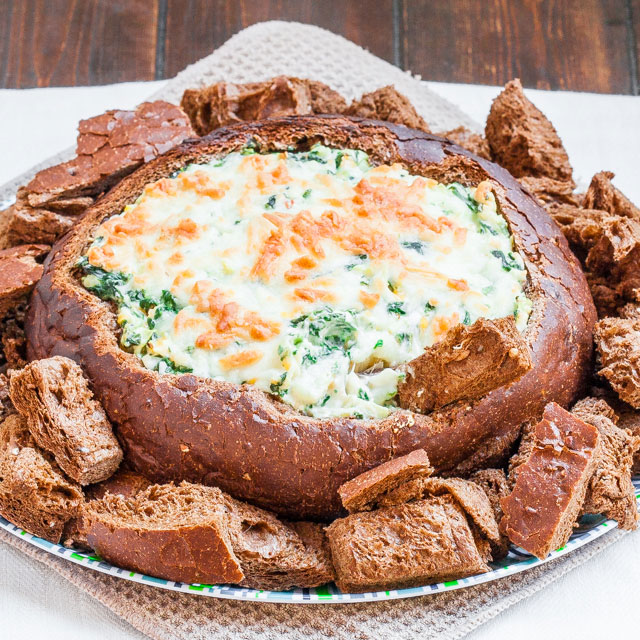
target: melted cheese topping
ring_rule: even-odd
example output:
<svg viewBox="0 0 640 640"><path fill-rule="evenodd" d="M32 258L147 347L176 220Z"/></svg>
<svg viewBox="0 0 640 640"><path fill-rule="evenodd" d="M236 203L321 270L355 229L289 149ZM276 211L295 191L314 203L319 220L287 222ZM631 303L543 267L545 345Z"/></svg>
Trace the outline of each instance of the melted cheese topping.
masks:
<svg viewBox="0 0 640 640"><path fill-rule="evenodd" d="M117 302L122 346L140 357L145 366L163 373L192 372L201 376L254 385L312 416L385 417L393 408L400 374L396 367L414 358L456 324L514 314L520 331L525 328L532 305L523 292L527 274L487 181L469 189L457 183L447 185L408 173L401 165L372 166L364 151L332 149L317 145L309 151L259 154L250 148L203 165L190 165L177 174L148 185L136 202L101 225L81 264L84 286L103 298Z"/></svg>

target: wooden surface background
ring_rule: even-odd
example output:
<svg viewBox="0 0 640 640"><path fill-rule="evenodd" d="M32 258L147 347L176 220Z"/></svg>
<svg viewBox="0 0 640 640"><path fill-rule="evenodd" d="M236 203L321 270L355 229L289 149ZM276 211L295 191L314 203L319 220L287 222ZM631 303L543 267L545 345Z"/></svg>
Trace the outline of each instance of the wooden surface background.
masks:
<svg viewBox="0 0 640 640"><path fill-rule="evenodd" d="M312 23L341 34L387 60L428 80L493 84L503 84L516 75L529 87L639 95L640 79L640 0L6 0L0 0L0 87L33 87L99 84L170 77L190 63L206 55L239 30L261 20L280 19Z"/></svg>

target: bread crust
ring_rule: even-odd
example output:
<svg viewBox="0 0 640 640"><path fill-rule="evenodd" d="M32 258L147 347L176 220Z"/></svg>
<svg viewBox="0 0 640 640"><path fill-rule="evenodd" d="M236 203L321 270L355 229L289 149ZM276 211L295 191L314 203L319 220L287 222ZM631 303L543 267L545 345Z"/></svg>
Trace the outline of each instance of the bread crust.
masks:
<svg viewBox="0 0 640 640"><path fill-rule="evenodd" d="M473 468L482 468L486 450L495 454L493 442L512 443L522 423L541 414L548 401L566 406L573 401L587 376L592 354L592 330L596 315L584 276L563 235L547 214L504 169L436 136L397 125L340 116L297 116L243 124L217 130L205 138L189 141L138 169L97 202L67 236L56 244L45 265L45 273L34 293L26 325L29 358L65 355L82 364L122 443L129 466L155 482L186 480L218 486L235 496L296 519L328 519L342 512L337 488L347 480L390 459L422 447L438 472L446 471L475 455ZM472 184L491 179L500 209L508 222L529 273L528 294L535 304L525 336L532 353L533 369L508 388L500 388L471 403L459 402L425 416L401 410L382 420L335 419L325 420L305 416L259 390L189 375L162 375L144 368L138 358L118 347L115 316L109 305L82 288L74 267L95 227L136 198L145 184L166 176L189 162L205 161L241 148L253 139L261 149L305 148L319 140L331 146L358 148L369 153L374 163L400 162L415 173L441 180Z"/></svg>

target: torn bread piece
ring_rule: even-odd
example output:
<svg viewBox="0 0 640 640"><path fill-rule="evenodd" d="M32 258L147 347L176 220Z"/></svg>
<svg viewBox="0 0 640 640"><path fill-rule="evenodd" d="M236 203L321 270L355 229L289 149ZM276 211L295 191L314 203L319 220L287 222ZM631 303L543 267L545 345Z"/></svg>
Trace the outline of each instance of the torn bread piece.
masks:
<svg viewBox="0 0 640 640"><path fill-rule="evenodd" d="M545 408L542 421L535 426L533 448L526 461L519 466L515 485L512 492L500 501L504 514L499 529L515 544L541 559L567 542L583 506L590 481L601 454L601 439L597 428L580 420L553 402Z"/></svg>
<svg viewBox="0 0 640 640"><path fill-rule="evenodd" d="M488 495L478 483L460 478L422 477L415 477L380 497L379 507L388 507L423 499L429 496L451 494L469 517L479 550L486 560L496 559L505 555L507 546L505 541L498 528L498 522L495 517L495 513Z"/></svg>
<svg viewBox="0 0 640 640"><path fill-rule="evenodd" d="M482 469L470 475L469 480L480 486L487 496L494 514L495 520L498 526L503 516L502 506L500 501L509 494L510 490L504 470L500 469ZM501 531L498 545L492 545L492 555L493 559L499 559L507 556L509 542L507 537Z"/></svg>
<svg viewBox="0 0 640 640"><path fill-rule="evenodd" d="M460 126L454 129L436 134L453 142L459 146L483 158L490 160L490 149L486 138L482 135L472 131L463 126Z"/></svg>
<svg viewBox="0 0 640 640"><path fill-rule="evenodd" d="M129 499L153 484L143 476L135 472L120 468L106 480L89 486L85 488L85 497L86 501L102 499L107 494L117 495ZM83 505L78 516L69 521L65 525L62 540L63 546L84 549L90 549L86 534L86 528L82 517Z"/></svg>
<svg viewBox="0 0 640 640"><path fill-rule="evenodd" d="M391 84L361 96L360 100L354 100L350 106L346 109L345 114L370 119L386 121L425 131L430 132L428 125L415 109L411 102Z"/></svg>
<svg viewBox="0 0 640 640"><path fill-rule="evenodd" d="M599 358L600 367L598 373L606 379L622 400L636 409L640 408L640 307L629 304L620 310L621 317L610 317L600 320L595 326L594 337Z"/></svg>
<svg viewBox="0 0 640 640"><path fill-rule="evenodd" d="M228 531L227 512L222 492L218 489L184 482L179 485L154 485L128 499L119 495L107 494L100 499L87 502L83 512L88 544L102 557L116 566L177 582L213 584L220 583L239 583L245 576L233 551Z"/></svg>
<svg viewBox="0 0 640 640"><path fill-rule="evenodd" d="M602 171L595 174L592 179L589 187L584 195L582 206L586 208L603 210L613 214L640 221L640 209L636 206L619 190L612 183L615 174L609 171Z"/></svg>
<svg viewBox="0 0 640 640"><path fill-rule="evenodd" d="M140 165L165 152L193 135L187 116L179 107L163 101L143 102L134 111L112 110L80 122L78 126L76 157L68 161L39 171L28 184L18 190L16 203L3 213L4 247L28 242L52 243L70 229L95 199Z"/></svg>
<svg viewBox="0 0 640 640"><path fill-rule="evenodd" d="M233 550L237 557L245 576L240 585L249 588L271 590L286 590L298 587L316 587L334 580L334 573L323 525L309 522L285 523L269 512L224 495L229 534Z"/></svg>
<svg viewBox="0 0 640 640"><path fill-rule="evenodd" d="M333 521L326 530L336 574L336 583L343 592L361 592L404 588L460 578L487 572L489 568L478 547L465 513L456 500L450 495L441 495L367 512L356 513Z"/></svg>
<svg viewBox="0 0 640 640"><path fill-rule="evenodd" d="M518 179L521 185L537 198L541 202L544 207L548 208L554 205L559 204L578 205L578 198L574 193L574 186L573 182L562 180L555 180L546 176L524 176Z"/></svg>
<svg viewBox="0 0 640 640"><path fill-rule="evenodd" d="M181 100L181 106L187 114L196 133L202 136L220 127L244 121L260 120L271 117L320 113L341 113L347 107L343 97L326 84L316 81L284 76L279 76L263 82L240 84L221 82L207 87L185 90Z"/></svg>
<svg viewBox="0 0 640 640"><path fill-rule="evenodd" d="M55 543L60 541L66 523L77 516L84 500L83 493L79 485L67 479L52 459L40 449L31 435L24 418L15 413L8 416L0 425L0 513L11 522L32 534Z"/></svg>
<svg viewBox="0 0 640 640"><path fill-rule="evenodd" d="M410 480L430 476L434 471L424 450L418 449L404 456L398 457L361 474L342 485L338 490L343 505L349 512L370 511L389 493Z"/></svg>
<svg viewBox="0 0 640 640"><path fill-rule="evenodd" d="M480 318L470 326L459 324L449 330L441 341L425 349L425 353L402 367L406 377L398 386L398 402L401 407L416 412L424 413L461 400L470 401L478 398L497 388L505 386L517 380L532 368L532 362L529 347L517 328L513 316L491 320Z"/></svg>
<svg viewBox="0 0 640 640"><path fill-rule="evenodd" d="M35 440L41 447L52 454L61 468L72 478L83 485L94 483L104 480L114 473L122 459L122 451L102 407L94 397L79 365L66 357L56 356L48 359L33 361L21 370L12 372L10 379L10 393L14 406L26 419Z"/></svg>
<svg viewBox="0 0 640 640"><path fill-rule="evenodd" d="M183 582L236 583L248 588L282 590L298 587L315 587L331 581L334 575L323 525L308 522L284 523L269 512L236 500L216 488L183 482L179 485L153 485L138 491L139 482L135 482L135 494L127 497L109 492L85 504L83 522L88 544L104 557L118 565L136 570L140 567L150 575Z"/></svg>
<svg viewBox="0 0 640 640"><path fill-rule="evenodd" d="M626 409L620 412L618 419L618 424L619 428L628 430L636 438L640 438L640 412L627 407ZM640 475L640 448L635 451L631 473L633 477L635 475Z"/></svg>
<svg viewBox="0 0 640 640"><path fill-rule="evenodd" d="M589 484L583 511L587 513L597 513L616 520L622 529L635 529L638 525L638 513L634 487L631 481L633 459L640 446L640 436L634 436L632 432L618 427L612 418L613 410L604 400L588 397L575 404L570 413L598 429L602 440L601 454Z"/></svg>
<svg viewBox="0 0 640 640"><path fill-rule="evenodd" d="M0 250L0 319L5 316L20 303L22 299L29 294L42 275L44 258L51 248L47 245L28 244Z"/></svg>
<svg viewBox="0 0 640 640"><path fill-rule="evenodd" d="M572 189L576 187L572 177L572 170L567 153L553 125L539 109L525 96L520 80L516 79L506 84L503 90L493 102L486 123L485 132L494 160L517 178L528 176L549 178L556 181L569 183Z"/></svg>

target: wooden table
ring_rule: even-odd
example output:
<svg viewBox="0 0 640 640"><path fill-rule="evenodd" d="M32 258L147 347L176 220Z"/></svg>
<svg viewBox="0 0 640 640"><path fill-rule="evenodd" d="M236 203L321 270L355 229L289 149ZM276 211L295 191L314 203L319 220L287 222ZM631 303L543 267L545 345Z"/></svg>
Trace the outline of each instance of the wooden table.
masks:
<svg viewBox="0 0 640 640"><path fill-rule="evenodd" d="M429 80L502 85L516 75L529 87L639 95L640 79L640 0L176 0L0 0L0 87L32 87L99 84L170 77L190 63L206 55L239 30L260 20L281 19L312 23L341 34L389 61Z"/></svg>

